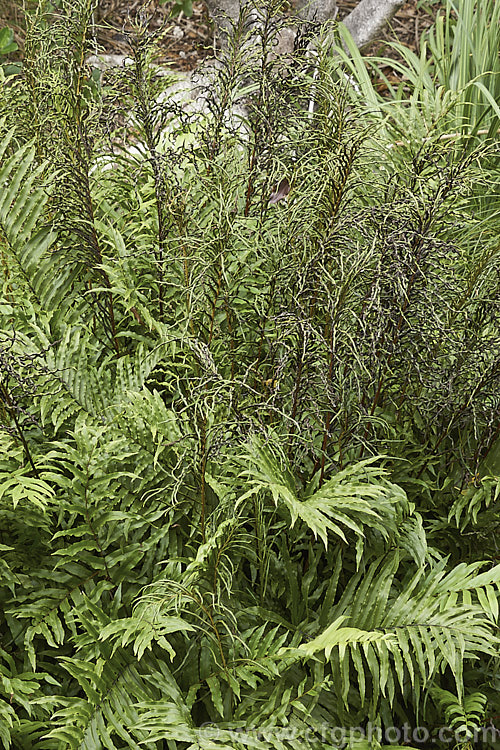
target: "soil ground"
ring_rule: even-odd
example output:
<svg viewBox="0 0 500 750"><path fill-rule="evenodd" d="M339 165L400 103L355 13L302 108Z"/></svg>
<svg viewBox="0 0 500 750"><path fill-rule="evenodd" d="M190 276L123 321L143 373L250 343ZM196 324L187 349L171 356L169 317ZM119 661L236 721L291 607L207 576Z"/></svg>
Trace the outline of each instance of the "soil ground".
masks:
<svg viewBox="0 0 500 750"><path fill-rule="evenodd" d="M158 0L154 0L153 4L155 8L152 23L158 27L165 23L167 29L161 44L163 60L179 70L192 70L206 57L212 55L214 42L213 29L205 5L201 0L196 0L193 4L193 14L189 19L181 15L168 22L169 4L160 5ZM423 30L431 25L433 18L430 11L415 0L410 0L398 13L386 29L379 43L372 45L372 53L378 54L383 49L387 50L385 42L398 41L414 49L418 49L419 37ZM126 51L126 45L120 41L120 32L128 26L130 16L141 4L144 0L101 0L99 12L100 16L99 21L104 26L100 32L100 41L108 52ZM339 21L356 6L358 0L339 0Z"/></svg>
<svg viewBox="0 0 500 750"><path fill-rule="evenodd" d="M160 4L159 0L151 0L148 4L151 30L164 28L160 45L161 61L176 70L188 71L196 68L204 58L213 54L214 37L213 30L206 8L202 0L194 0L192 17L187 18L181 14L174 18L169 18L172 6L171 2ZM100 53L127 54L126 30L130 28L130 22L143 4L145 0L99 0L96 12L97 36ZM409 0L386 28L380 41L371 46L371 54L392 54L386 43L392 41L399 41L414 50L418 49L419 38L422 32L432 24L434 11L441 4L431 1L425 3L420 0ZM14 29L16 39L22 50L23 24L22 0L0 0L0 29L5 25ZM358 0L338 0L340 20L356 6ZM28 0L28 4L34 4L34 0Z"/></svg>

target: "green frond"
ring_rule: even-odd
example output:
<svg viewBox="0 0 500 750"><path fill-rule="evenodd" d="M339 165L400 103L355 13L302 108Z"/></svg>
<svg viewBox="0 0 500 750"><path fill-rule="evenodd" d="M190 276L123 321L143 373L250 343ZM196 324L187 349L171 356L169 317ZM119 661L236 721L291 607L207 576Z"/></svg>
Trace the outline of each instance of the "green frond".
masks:
<svg viewBox="0 0 500 750"><path fill-rule="evenodd" d="M478 565L460 565L447 573L444 561L427 570L420 567L414 575L406 575L400 583L393 579L400 564L394 555L385 560L374 562L365 573L360 572L353 576L338 602L331 610L332 624L316 638L300 646L299 650L310 657L322 651L328 660L335 653L331 668L338 669L342 696L347 707L349 700L351 666L356 675L362 702L367 694L367 685L371 684L373 693L369 703L373 707L381 696L394 700L395 690L394 677L398 681L400 689L404 694L410 681L417 698L438 674L449 668L457 687L459 698L463 693L463 661L484 654L494 656L500 642L496 636L497 599L492 590L500 585L500 565L477 575ZM484 590L491 592L489 600Z"/></svg>
<svg viewBox="0 0 500 750"><path fill-rule="evenodd" d="M7 701L0 699L0 739L5 750L9 750L11 743L11 730L14 724L16 717L14 709Z"/></svg>
<svg viewBox="0 0 500 750"><path fill-rule="evenodd" d="M57 234L44 225L45 208L49 199L50 182L46 190L40 186L47 164L37 165L34 143L29 143L15 150L13 155L0 162L0 227L22 271L35 294L49 308L54 286L57 286L58 267L54 264L52 250ZM5 138L5 146L13 139L14 131L9 131Z"/></svg>
<svg viewBox="0 0 500 750"><path fill-rule="evenodd" d="M172 659L175 657L175 652L164 636L174 632L194 631L195 627L178 617L164 616L161 612L157 612L156 617L152 618L150 612L144 612L146 618L149 614L151 619L144 619L140 612L136 611L133 617L115 621L105 626L100 635L100 640L115 640L115 649L120 644L122 648L133 641L133 650L139 661L145 650L150 649L153 642L167 651Z"/></svg>
<svg viewBox="0 0 500 750"><path fill-rule="evenodd" d="M491 508L489 515L493 520L500 496L500 477L494 476L485 476L480 478L480 485L478 488L476 479L458 495L449 512L448 519L449 521L453 520L458 528L463 532L468 525L476 526L480 512Z"/></svg>
<svg viewBox="0 0 500 750"><path fill-rule="evenodd" d="M54 497L54 490L44 479L27 476L27 468L21 468L14 472L10 472L7 474L0 473L0 500L4 497L8 497L11 499L13 508L16 509L18 503L25 501L31 503L42 511L46 509L50 502Z"/></svg>
<svg viewBox="0 0 500 750"><path fill-rule="evenodd" d="M430 691L432 698L438 705L441 711L443 711L446 724L454 733L460 733L463 743L468 742L474 739L474 733L478 731L483 725L487 700L487 696L480 692L470 693L464 696L461 700L452 693L435 685Z"/></svg>
<svg viewBox="0 0 500 750"><path fill-rule="evenodd" d="M377 530L386 538L397 532L397 522L409 508L405 493L397 486L385 480L386 471L372 465L376 459L369 459L353 465L336 474L317 490L313 480L302 492L298 489L295 478L285 459L280 460L258 438L254 436L247 452L242 455L241 462L246 467L239 475L245 477L250 488L240 499L240 503L248 497L262 491L271 493L276 506L283 504L290 513L292 528L299 518L328 546L328 533L346 542L349 530L362 538L367 528Z"/></svg>

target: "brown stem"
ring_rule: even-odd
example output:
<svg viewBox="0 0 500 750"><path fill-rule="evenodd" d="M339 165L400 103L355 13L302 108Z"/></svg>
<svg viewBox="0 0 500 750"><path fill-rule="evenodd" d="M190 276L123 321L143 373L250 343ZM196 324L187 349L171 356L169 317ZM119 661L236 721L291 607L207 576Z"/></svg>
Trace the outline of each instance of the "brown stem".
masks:
<svg viewBox="0 0 500 750"><path fill-rule="evenodd" d="M244 216L247 217L249 213L251 204L251 199L253 192L253 186L255 178L254 171L254 167L256 159L256 147L254 142L248 170L249 168L249 174L247 186L245 203Z"/></svg>
<svg viewBox="0 0 500 750"><path fill-rule="evenodd" d="M13 404L7 389L5 385L0 381L0 392L6 408L13 418L16 428L18 436L22 443L26 454L27 459L30 464L37 479L40 479L40 476L32 456L21 426L17 416L15 405Z"/></svg>
<svg viewBox="0 0 500 750"><path fill-rule="evenodd" d="M292 423L290 430L291 435L294 431L294 422L298 408L299 394L301 384L303 365L303 359L304 337L302 330L300 330L299 337L299 346L297 354L297 370L293 395L291 415ZM290 445L289 454L294 449L291 441Z"/></svg>
<svg viewBox="0 0 500 750"><path fill-rule="evenodd" d="M155 197L155 203L158 225L158 248L153 249L158 269L158 297L160 318L163 318L164 306L164 291L163 287L164 271L164 250L166 235L166 229L163 208L165 198L164 193L165 186L158 154L155 144L155 137L150 109L151 102L144 81L143 62L139 53L135 57L137 99L147 147L149 155L149 160L153 173Z"/></svg>
<svg viewBox="0 0 500 750"><path fill-rule="evenodd" d="M330 409L326 415L321 452L321 457L320 464L321 470L319 482L319 486L321 487L324 477L324 473L326 457L326 450L328 442L329 434L332 413ZM331 381L333 375L334 359L334 346L333 339L334 341L333 326L332 326L330 334L330 357L328 374L329 382ZM315 466L313 473L317 470L317 466Z"/></svg>
<svg viewBox="0 0 500 750"><path fill-rule="evenodd" d="M220 292L221 285L222 281L222 264L221 264L218 271L217 285L216 292L213 299L210 320L209 333L207 345L210 346L213 336L213 332L215 317L217 302Z"/></svg>
<svg viewBox="0 0 500 750"><path fill-rule="evenodd" d="M235 344L234 339L233 326L231 320L231 310L226 296L224 299L224 303L226 319L227 324L230 338L230 350L232 355L231 360L231 379L234 379L235 371L235 363L234 352Z"/></svg>
<svg viewBox="0 0 500 750"><path fill-rule="evenodd" d="M205 479L206 471L207 458L206 443L206 421L203 416L199 421L201 434L200 437L201 456L200 471L200 480L201 488L200 486L201 504L201 519L200 517L202 540L204 544L206 540L206 477Z"/></svg>
<svg viewBox="0 0 500 750"><path fill-rule="evenodd" d="M423 243L421 237L428 228L428 226L424 226L417 236L420 237L413 248L415 255L414 267L406 288L405 295L405 299L401 309L391 343L391 351L386 363L386 369L390 364L393 357L394 350L402 328L405 314L410 302L410 296L416 277L418 268L419 256ZM379 403L383 387L385 381L384 374L380 374L369 415L372 417ZM364 454L365 445L364 441L367 438L371 428L371 420L369 420L366 425L362 440L359 457L361 459Z"/></svg>

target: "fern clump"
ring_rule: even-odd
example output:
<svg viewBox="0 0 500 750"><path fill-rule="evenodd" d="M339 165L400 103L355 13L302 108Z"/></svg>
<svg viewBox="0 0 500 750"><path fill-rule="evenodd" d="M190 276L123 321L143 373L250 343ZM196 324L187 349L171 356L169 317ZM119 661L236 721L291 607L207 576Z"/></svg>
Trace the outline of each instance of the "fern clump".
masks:
<svg viewBox="0 0 500 750"><path fill-rule="evenodd" d="M498 300L494 210L477 222L473 208L485 152L443 140L437 125L425 141L401 146L389 117L383 124L353 100L339 60L320 47L283 59L272 54L282 10L273 3L261 8L261 29L242 18L200 93L200 112L171 92L169 79L154 65L154 42L139 16L127 66L96 74L86 62L93 47L93 6L91 0L65 0L48 12L42 3L27 38L24 71L1 90L0 228L3 272L0 353L0 524L1 562L0 738L5 748L277 748L311 749L355 745L353 729L360 726L373 747L391 743L389 728L422 728L435 740L446 723L469 743L495 709L499 567L494 538L498 499Z"/></svg>

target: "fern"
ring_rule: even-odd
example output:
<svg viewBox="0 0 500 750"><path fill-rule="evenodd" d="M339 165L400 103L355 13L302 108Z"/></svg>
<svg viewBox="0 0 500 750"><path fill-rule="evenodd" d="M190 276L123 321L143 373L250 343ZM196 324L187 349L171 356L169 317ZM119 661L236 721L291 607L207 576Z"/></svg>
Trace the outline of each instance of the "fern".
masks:
<svg viewBox="0 0 500 750"><path fill-rule="evenodd" d="M0 622L0 740L5 748L121 748L318 750L340 744L332 729L344 728L343 745L353 750L384 749L383 740L351 737L353 727L444 726L472 737L487 714L498 711L498 590L500 573L496 545L498 490L498 280L495 268L498 217L486 199L476 217L488 155L441 139L453 101L415 95L397 111L426 137L400 145L387 106L372 97L371 115L353 96L336 59L320 46L312 57L296 50L291 63L271 54L282 11L274 0L260 11L268 21L264 37L242 18L210 78L203 117L194 116L168 92L168 78L156 75L153 43L144 13L131 36L131 64L95 79L84 60L95 32L89 0L61 0L56 9L41 3L27 37L23 76L13 77L0 93L0 245L3 279L0 303ZM287 199L273 200L279 184L289 184ZM241 114L228 111L229 102L243 106ZM364 60L352 57L360 77Z"/></svg>
<svg viewBox="0 0 500 750"><path fill-rule="evenodd" d="M487 698L484 694L477 692L467 695L462 701L448 691L436 687L431 692L433 698L444 711L445 719L446 723L455 734L460 734L463 743L467 743L475 738L475 734L481 728L484 718L484 714Z"/></svg>
<svg viewBox="0 0 500 750"><path fill-rule="evenodd" d="M280 467L272 454L255 438L251 446L251 452L242 455L241 462L250 468L243 471L240 476L250 479L251 488L240 500L240 502L250 495L266 489L272 493L275 504L282 500L290 512L292 528L299 517L327 546L329 531L347 543L343 527L363 537L363 526L379 531L383 536L396 532L396 523L408 509L407 499L400 488L390 483L376 484L376 480L384 476L383 470L373 467L371 459L352 466L338 473L317 490L318 477L304 488L303 499L297 496L295 479L289 466Z"/></svg>
<svg viewBox="0 0 500 750"><path fill-rule="evenodd" d="M14 254L24 275L29 278L33 291L44 304L49 304L52 293L49 288L54 288L54 260L51 254L51 250L57 235L43 224L44 212L49 196L37 183L44 174L45 165L36 166L34 145L30 143L16 150L11 157L6 159L0 171L0 186L3 186L0 202L0 224L2 231ZM5 133L0 153L0 159L4 156L16 132L11 130Z"/></svg>
<svg viewBox="0 0 500 750"><path fill-rule="evenodd" d="M373 563L362 578L359 573L351 579L338 604L332 609L331 616L334 621L323 633L300 647L308 656L323 650L327 659L335 651L334 663L339 671L337 685L346 704L352 684L349 675L351 658L357 678L362 706L365 700L368 675L371 681L371 711L381 695L393 703L397 682L403 693L410 683L418 700L421 692L433 678L448 666L456 682L459 700L463 693L462 662L464 654L495 654L498 645L494 633L497 610L496 595L487 600L485 590L493 592L492 584L498 585L499 567L477 575L478 565L461 566L444 575L445 563L437 565L427 573L421 569L415 575L403 577L399 592L390 593L398 565L397 556ZM378 583L376 587L372 585L376 576Z"/></svg>

